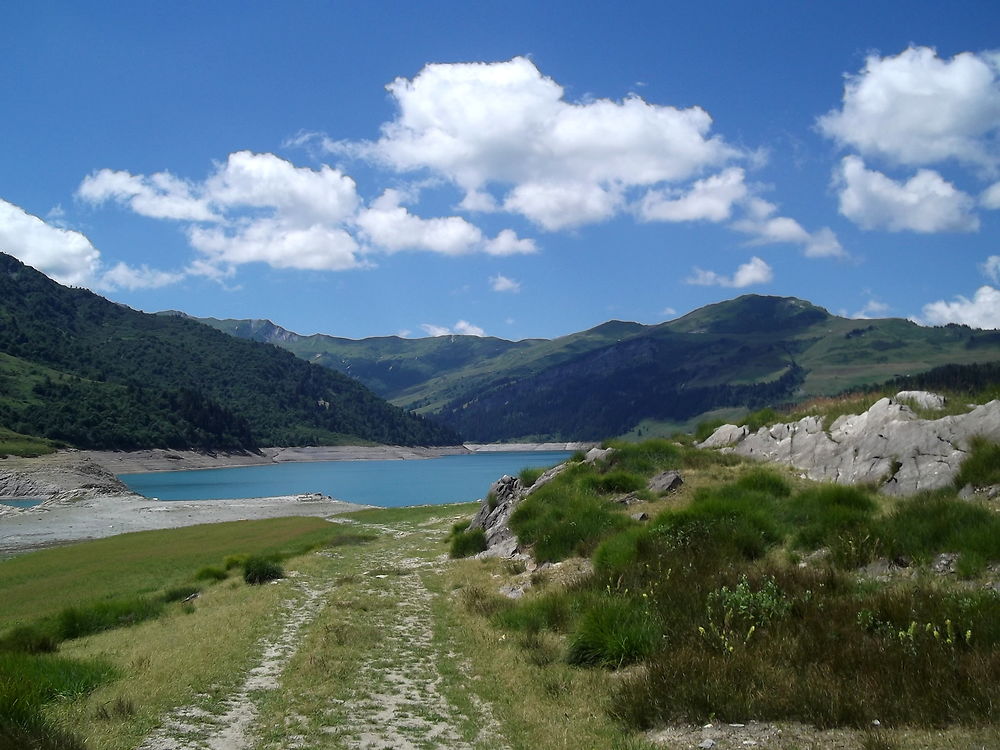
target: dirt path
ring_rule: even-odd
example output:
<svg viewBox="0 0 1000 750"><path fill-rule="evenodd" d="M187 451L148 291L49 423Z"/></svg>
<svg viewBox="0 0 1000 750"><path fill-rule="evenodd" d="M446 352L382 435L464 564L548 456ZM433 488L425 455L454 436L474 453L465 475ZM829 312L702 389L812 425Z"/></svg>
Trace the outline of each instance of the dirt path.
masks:
<svg viewBox="0 0 1000 750"><path fill-rule="evenodd" d="M469 668L436 631L434 605L438 594L426 585L448 561L431 542L443 535L440 522L429 527L358 526L381 535L374 543L320 553L290 580L276 585L288 585L290 593L273 634L257 645L259 656L239 687L220 704L205 696L203 701L177 709L140 746L140 750L233 750L303 748L354 748L396 750L504 748L505 744L491 710L463 683ZM364 636L329 640L331 633L368 633ZM310 672L319 662L323 680Z"/></svg>
<svg viewBox="0 0 1000 750"><path fill-rule="evenodd" d="M175 711L164 721L163 725L140 745L138 750L242 750L251 746L253 724L258 714L257 705L260 691L279 690L281 675L290 658L297 650L304 627L314 619L324 603L331 586L304 579L294 580L294 596L284 602L280 631L258 644L260 659L246 676L239 688L223 702L223 712L218 714L196 705L185 706Z"/></svg>

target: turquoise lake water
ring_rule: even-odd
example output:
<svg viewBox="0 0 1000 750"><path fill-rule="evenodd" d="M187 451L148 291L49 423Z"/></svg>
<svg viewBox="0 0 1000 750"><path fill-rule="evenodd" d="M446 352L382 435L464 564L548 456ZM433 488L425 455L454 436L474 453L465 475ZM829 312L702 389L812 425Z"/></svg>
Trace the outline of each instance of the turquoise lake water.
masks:
<svg viewBox="0 0 1000 750"><path fill-rule="evenodd" d="M42 498L4 498L0 500L0 504L23 508L33 507L40 504L43 501Z"/></svg>
<svg viewBox="0 0 1000 750"><path fill-rule="evenodd" d="M136 492L148 497L168 500L236 499L319 492L343 501L387 507L472 501L486 496L491 484L504 474L516 475L525 467L548 467L565 461L571 454L567 452L496 452L459 455L417 460L374 460L286 463L260 466L122 475L120 479Z"/></svg>

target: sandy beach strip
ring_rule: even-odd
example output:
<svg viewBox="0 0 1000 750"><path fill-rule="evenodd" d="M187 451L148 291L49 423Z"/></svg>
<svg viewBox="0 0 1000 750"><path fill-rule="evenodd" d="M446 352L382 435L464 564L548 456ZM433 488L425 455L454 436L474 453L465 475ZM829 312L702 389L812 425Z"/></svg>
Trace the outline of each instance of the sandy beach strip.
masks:
<svg viewBox="0 0 1000 750"><path fill-rule="evenodd" d="M31 508L17 509L0 504L0 558L45 547L139 531L174 528L202 524L296 516L325 517L371 507L332 499L318 494L307 494L256 498L186 501L159 501L136 495L99 496L70 501L50 500Z"/></svg>

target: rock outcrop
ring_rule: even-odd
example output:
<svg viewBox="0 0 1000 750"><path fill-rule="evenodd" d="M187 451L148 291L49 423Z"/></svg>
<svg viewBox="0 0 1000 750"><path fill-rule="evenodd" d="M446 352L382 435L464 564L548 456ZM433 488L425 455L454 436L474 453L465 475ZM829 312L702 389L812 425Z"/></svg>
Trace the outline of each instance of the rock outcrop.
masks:
<svg viewBox="0 0 1000 750"><path fill-rule="evenodd" d="M481 501L481 507L468 526L469 531L482 527L486 537L487 549L477 556L482 557L492 557L511 558L522 556L518 540L509 525L510 517L523 500L535 491L549 482L569 467L570 463L566 462L549 469L537 478L530 487L525 487L519 478L505 475L492 485L486 498ZM613 452L612 448L603 449L594 447L585 454L584 462L591 463L605 458Z"/></svg>
<svg viewBox="0 0 1000 750"><path fill-rule="evenodd" d="M80 452L70 450L35 458L7 458L0 461L0 497L34 497L52 500L68 500L87 499L100 496L129 496L135 494L111 472Z"/></svg>
<svg viewBox="0 0 1000 750"><path fill-rule="evenodd" d="M923 392L902 392L895 398L882 398L863 414L842 416L825 429L821 417L806 417L796 422L763 427L752 434L746 427L723 425L698 447L714 448L755 459L789 465L801 470L811 479L846 484L870 484L879 486L881 492L892 495L909 495L920 491L940 488L951 484L967 452L970 439L978 435L1000 443L1000 400L975 407L969 413L930 420L918 418L911 408L900 401L906 400L926 408L939 408L944 403L940 396Z"/></svg>

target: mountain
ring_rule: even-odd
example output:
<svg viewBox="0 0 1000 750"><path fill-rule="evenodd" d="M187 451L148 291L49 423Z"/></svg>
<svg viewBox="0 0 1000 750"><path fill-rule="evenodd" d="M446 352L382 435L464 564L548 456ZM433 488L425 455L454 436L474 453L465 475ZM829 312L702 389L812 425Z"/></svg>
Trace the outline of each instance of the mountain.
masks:
<svg viewBox="0 0 1000 750"><path fill-rule="evenodd" d="M955 325L929 329L901 319L855 320L831 315L827 310L797 298L747 295L696 310L678 319L653 326L612 320L589 330L551 340L512 341L464 336L411 339L389 337L355 340L322 335L300 336L267 321L201 319L204 323L231 334L276 344L306 359L352 375L395 404L431 416L475 441L526 439L587 440L628 433L644 425L687 426L711 412L739 412L820 395L828 395L949 364L965 364L1000 360L1000 333Z"/></svg>
<svg viewBox="0 0 1000 750"><path fill-rule="evenodd" d="M64 287L10 256L0 253L0 426L18 433L60 440L78 447L131 449L147 447L251 449L258 446L351 443L386 443L410 445L439 445L460 442L454 431L391 405L354 380L331 369L315 366L273 346L234 338L180 316L149 315L109 301L86 290Z"/></svg>

